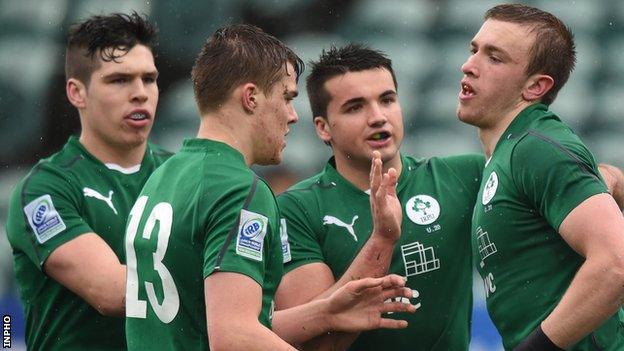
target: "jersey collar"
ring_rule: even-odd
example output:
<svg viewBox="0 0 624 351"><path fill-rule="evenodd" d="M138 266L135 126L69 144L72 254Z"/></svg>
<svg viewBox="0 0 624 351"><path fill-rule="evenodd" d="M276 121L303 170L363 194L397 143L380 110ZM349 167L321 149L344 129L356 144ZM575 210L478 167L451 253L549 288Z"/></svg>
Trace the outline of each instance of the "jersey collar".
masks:
<svg viewBox="0 0 624 351"><path fill-rule="evenodd" d="M335 157L332 156L328 161L325 166L321 180L326 185L338 185L351 192L363 195L368 197L369 196L366 191L361 190L345 178L337 171L335 163ZM416 166L412 160L402 154L400 154L402 166L402 170L398 180L397 193L408 183L404 180L408 177L409 172L416 168Z"/></svg>
<svg viewBox="0 0 624 351"><path fill-rule="evenodd" d="M216 152L217 154L232 158L239 161L246 166L244 156L237 150L226 144L225 143L209 139L197 138L193 138L189 139L185 139L182 146L182 150L193 151L191 152L204 151L202 152L209 151Z"/></svg>
<svg viewBox="0 0 624 351"><path fill-rule="evenodd" d="M532 124L539 119L556 117L549 110L548 106L542 103L535 103L528 106L517 115L501 136L496 145L494 152L505 140L514 139L521 135L529 129Z"/></svg>
<svg viewBox="0 0 624 351"><path fill-rule="evenodd" d="M146 148L145 153L142 160L140 164L132 167L136 168L136 170L128 172L124 171L124 169L119 166L114 164L105 164L89 152L80 142L78 137L72 135L69 138L65 146L74 152L80 154L86 159L87 159L101 167L108 170L112 170L123 174L130 175L139 173L144 168L143 166L151 156L151 150L148 143ZM108 166L113 165L113 167Z"/></svg>

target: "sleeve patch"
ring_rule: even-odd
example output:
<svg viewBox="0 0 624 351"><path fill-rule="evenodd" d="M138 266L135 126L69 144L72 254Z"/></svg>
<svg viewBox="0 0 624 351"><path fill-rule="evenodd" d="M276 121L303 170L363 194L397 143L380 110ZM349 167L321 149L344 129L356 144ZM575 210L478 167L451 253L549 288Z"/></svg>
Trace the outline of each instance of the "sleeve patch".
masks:
<svg viewBox="0 0 624 351"><path fill-rule="evenodd" d="M287 263L288 262L292 259L290 247L288 239L287 226L286 219L282 218L280 221L280 236L283 258L283 263Z"/></svg>
<svg viewBox="0 0 624 351"><path fill-rule="evenodd" d="M23 208L25 214L38 242L42 244L53 237L65 230L66 226L59 214L56 210L51 199L50 195L46 194L32 201Z"/></svg>
<svg viewBox="0 0 624 351"><path fill-rule="evenodd" d="M263 251L264 239L267 231L268 223L268 218L260 214L242 209L241 211L239 225L236 242L236 253L241 256L249 258L258 261L263 261Z"/></svg>

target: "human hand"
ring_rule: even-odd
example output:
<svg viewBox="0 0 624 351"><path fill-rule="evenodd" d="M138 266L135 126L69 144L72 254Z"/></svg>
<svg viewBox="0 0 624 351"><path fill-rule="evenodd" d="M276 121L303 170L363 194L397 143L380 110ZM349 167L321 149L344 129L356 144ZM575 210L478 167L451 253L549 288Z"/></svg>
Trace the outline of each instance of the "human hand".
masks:
<svg viewBox="0 0 624 351"><path fill-rule="evenodd" d="M383 313L394 312L408 312L412 313L416 311L416 307L408 303L398 302L393 299L388 302L390 298L401 297L412 298L412 290L405 287L406 278L393 274L379 278L367 278L351 281L340 288L327 298L327 306L328 324L331 331L356 332L381 328L394 329L401 329L407 327L408 323L403 320L399 320L381 317Z"/></svg>
<svg viewBox="0 0 624 351"><path fill-rule="evenodd" d="M398 179L398 174L394 168L390 168L387 173L382 175L382 162L380 153L377 151L373 151L373 155L370 176L370 197L371 211L373 222L373 230L372 235L387 239L393 243L399 240L401 231L402 211L401 205L396 193L396 187Z"/></svg>

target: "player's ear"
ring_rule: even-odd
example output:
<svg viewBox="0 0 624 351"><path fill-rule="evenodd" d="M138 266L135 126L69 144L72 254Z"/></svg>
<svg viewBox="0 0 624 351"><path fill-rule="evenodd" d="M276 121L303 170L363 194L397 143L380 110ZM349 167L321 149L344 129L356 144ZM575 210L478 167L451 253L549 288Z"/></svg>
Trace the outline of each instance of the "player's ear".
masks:
<svg viewBox="0 0 624 351"><path fill-rule="evenodd" d="M87 94L86 87L81 81L75 78L69 78L66 83L66 93L69 101L72 105L78 109L81 109L86 107L87 98L86 97Z"/></svg>
<svg viewBox="0 0 624 351"><path fill-rule="evenodd" d="M245 112L249 114L253 114L254 110L256 109L258 102L258 94L260 93L259 89L255 84L251 83L246 83L241 86L241 94L240 98L241 100L241 104Z"/></svg>
<svg viewBox="0 0 624 351"><path fill-rule="evenodd" d="M551 90L554 84L554 80L551 76L542 74L535 74L528 79L523 89L522 94L524 99L531 102L539 100Z"/></svg>
<svg viewBox="0 0 624 351"><path fill-rule="evenodd" d="M313 120L316 132L320 139L326 143L330 143L332 138L331 135L331 128L329 123L326 117L320 116L316 116Z"/></svg>

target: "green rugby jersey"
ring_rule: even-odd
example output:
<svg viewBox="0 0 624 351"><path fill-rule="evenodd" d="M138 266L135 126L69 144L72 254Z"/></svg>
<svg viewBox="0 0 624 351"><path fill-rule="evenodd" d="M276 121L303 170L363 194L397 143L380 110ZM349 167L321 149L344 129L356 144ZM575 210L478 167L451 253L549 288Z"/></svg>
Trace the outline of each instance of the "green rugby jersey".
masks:
<svg viewBox="0 0 624 351"><path fill-rule="evenodd" d="M181 151L171 158L150 177L131 212L126 232L126 246L128 273L126 301L126 333L129 350L209 350L206 323L206 308L204 296L204 279L215 272L233 272L249 276L263 288L262 307L258 320L270 329L274 294L281 279L283 270L278 211L274 196L268 186L245 165L243 155L226 144L206 139L191 139L185 141ZM231 301L232 308L238 308L235 301Z"/></svg>
<svg viewBox="0 0 624 351"><path fill-rule="evenodd" d="M126 349L124 326L124 318L104 317L82 299L45 274L43 267L44 262L55 249L82 234L95 231L125 263L123 240L127 216L142 187L149 176L170 154L150 145L138 170L130 174L110 169L87 151L76 137L71 137L62 150L48 158L42 160L18 183L11 196L7 226L7 235L13 251L15 273L26 316L26 342L30 350L83 350L87 349L110 350Z"/></svg>
<svg viewBox="0 0 624 351"><path fill-rule="evenodd" d="M523 340L550 314L565 292L584 259L569 247L558 232L558 228L569 213L582 202L593 195L607 192L592 155L572 130L542 104L534 104L522 111L502 135L484 171L477 202L474 209L472 232L473 259L484 282L489 314L502 336L504 347L510 350ZM573 350L624 350L623 322L615 315L600 328L575 346Z"/></svg>
<svg viewBox="0 0 624 351"><path fill-rule="evenodd" d="M378 330L361 333L350 349L357 350L468 350L472 296L471 292L472 280L470 241L470 220L484 163L483 155L465 155L417 160L405 156L401 157L403 168L398 180L397 193L403 209L403 216L401 237L394 250L389 272L407 277L407 286L413 290L412 304L421 306L415 314L396 314L397 318L408 320L409 328L402 330ZM278 197L278 201L290 247L286 247L285 259L292 258L285 265L286 272L312 262L323 262L329 266L337 280L344 273L371 234L372 226L369 196L342 177L336 170L333 158L321 173L298 184Z"/></svg>

